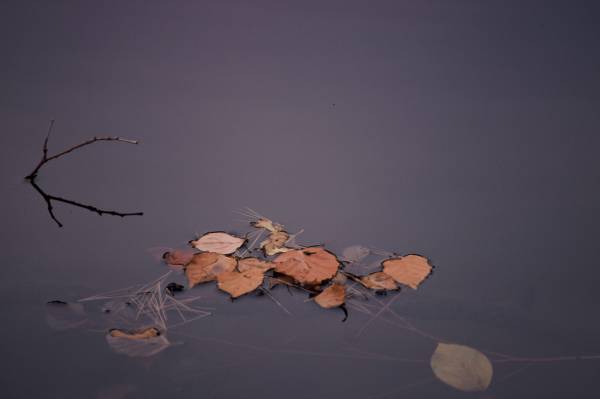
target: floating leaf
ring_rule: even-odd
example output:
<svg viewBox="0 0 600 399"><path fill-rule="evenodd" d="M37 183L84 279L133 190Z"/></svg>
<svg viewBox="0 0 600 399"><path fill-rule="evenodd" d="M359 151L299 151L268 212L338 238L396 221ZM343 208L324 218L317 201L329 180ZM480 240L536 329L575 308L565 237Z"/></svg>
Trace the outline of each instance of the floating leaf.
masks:
<svg viewBox="0 0 600 399"><path fill-rule="evenodd" d="M345 300L345 292L346 294L345 286L340 284L332 284L320 293L314 298L316 303L320 306L324 308L333 308L338 307L344 304Z"/></svg>
<svg viewBox="0 0 600 399"><path fill-rule="evenodd" d="M217 276L221 273L228 271L232 271L236 268L237 262L235 258L212 252L203 252L195 255L192 259L185 267L185 273L188 279L189 286L190 288L200 283L216 280Z"/></svg>
<svg viewBox="0 0 600 399"><path fill-rule="evenodd" d="M155 327L131 331L116 329L110 330L106 337L109 346L117 353L133 357L146 357L154 355L169 347L170 343L166 337Z"/></svg>
<svg viewBox="0 0 600 399"><path fill-rule="evenodd" d="M416 290L419 285L432 271L432 267L427 258L417 255L408 255L401 257L385 260L382 264L384 273L390 276L397 282L408 286Z"/></svg>
<svg viewBox="0 0 600 399"><path fill-rule="evenodd" d="M394 290L399 289L395 281L392 277L385 273L381 272L377 272L361 277L360 279L363 285L368 288L378 291L389 290Z"/></svg>
<svg viewBox="0 0 600 399"><path fill-rule="evenodd" d="M338 271L331 281L336 284L340 284L342 285L346 283L348 279L348 277L344 274Z"/></svg>
<svg viewBox="0 0 600 399"><path fill-rule="evenodd" d="M294 287L295 285L295 280L291 277L282 274L278 274L277 276L271 277L268 278L268 288L271 289L279 285L284 285L290 287Z"/></svg>
<svg viewBox="0 0 600 399"><path fill-rule="evenodd" d="M245 239L234 236L224 232L212 232L205 234L196 240L190 241L190 244L194 247L202 251L208 251L226 255L234 252L245 243Z"/></svg>
<svg viewBox="0 0 600 399"><path fill-rule="evenodd" d="M478 350L463 345L439 343L431 358L431 367L436 377L446 384L463 391L483 391L488 388L491 382L493 373L493 368L491 363L487 357Z"/></svg>
<svg viewBox="0 0 600 399"><path fill-rule="evenodd" d="M259 287L262 284L264 276L263 271L258 269L250 269L243 272L234 271L224 272L218 275L217 280L219 289L220 289L230 294L233 299L253 291Z"/></svg>
<svg viewBox="0 0 600 399"><path fill-rule="evenodd" d="M274 263L269 261L262 260L254 257L243 258L239 259L237 267L240 272L243 272L252 269L256 269L265 272L275 267Z"/></svg>
<svg viewBox="0 0 600 399"><path fill-rule="evenodd" d="M370 249L364 246L360 245L355 245L345 248L342 252L342 259L347 262L354 263L360 262L365 258L371 253Z"/></svg>
<svg viewBox="0 0 600 399"><path fill-rule="evenodd" d="M183 266L187 264L193 257L195 253L193 250L186 250L177 249L171 250L163 253L162 257L165 262L169 265L179 266Z"/></svg>
<svg viewBox="0 0 600 399"><path fill-rule="evenodd" d="M308 248L289 251L278 256L274 261L276 271L294 278L298 283L309 285L316 285L335 276L339 266L339 262L335 255L319 247L312 247Z"/></svg>

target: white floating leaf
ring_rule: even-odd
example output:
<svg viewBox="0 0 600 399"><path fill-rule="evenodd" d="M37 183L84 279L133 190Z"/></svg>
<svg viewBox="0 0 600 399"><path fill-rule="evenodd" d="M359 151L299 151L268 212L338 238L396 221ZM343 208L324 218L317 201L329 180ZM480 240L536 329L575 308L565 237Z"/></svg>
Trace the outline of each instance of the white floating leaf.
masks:
<svg viewBox="0 0 600 399"><path fill-rule="evenodd" d="M229 234L224 232L212 232L205 234L196 240L190 241L190 244L194 247L202 251L208 251L226 255L231 254L244 244L246 240Z"/></svg>
<svg viewBox="0 0 600 399"><path fill-rule="evenodd" d="M452 344L439 343L431 358L431 367L435 376L443 382L459 390L466 391L483 391L487 389L491 382L493 373L493 368L491 363L485 355L477 350L467 346Z"/></svg>

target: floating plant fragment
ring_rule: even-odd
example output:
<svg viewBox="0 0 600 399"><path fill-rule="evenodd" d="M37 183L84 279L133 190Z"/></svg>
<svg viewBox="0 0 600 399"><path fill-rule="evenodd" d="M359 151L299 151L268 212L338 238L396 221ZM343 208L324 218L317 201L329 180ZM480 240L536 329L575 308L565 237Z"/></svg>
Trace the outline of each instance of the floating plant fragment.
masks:
<svg viewBox="0 0 600 399"><path fill-rule="evenodd" d="M196 240L190 241L190 244L194 247L202 251L207 251L225 255L233 253L245 243L246 239L237 237L224 232L212 232L205 234Z"/></svg>
<svg viewBox="0 0 600 399"><path fill-rule="evenodd" d="M345 248L342 252L342 260L351 263L356 263L361 261L367 257L371 253L370 249L364 246L360 245L355 245Z"/></svg>
<svg viewBox="0 0 600 399"><path fill-rule="evenodd" d="M216 280L217 276L221 273L228 271L232 271L236 268L237 262L235 258L212 252L203 252L195 255L192 259L185 267L185 274L188 279L189 287L191 288L200 283Z"/></svg>
<svg viewBox="0 0 600 399"><path fill-rule="evenodd" d="M293 249L285 247L286 242L291 238L288 233L284 231L275 231L270 234L267 239L261 242L260 247L264 252L266 256L270 256L289 251Z"/></svg>
<svg viewBox="0 0 600 399"><path fill-rule="evenodd" d="M385 273L381 272L375 272L360 278L361 283L366 287L373 290L378 291L383 291L396 290L399 288L395 280L389 275Z"/></svg>
<svg viewBox="0 0 600 399"><path fill-rule="evenodd" d="M155 327L145 328L145 329L129 331L117 329L112 329L106 335L106 339L110 347L117 353L126 355L132 357L146 357L154 355L169 347L170 343L166 337Z"/></svg>
<svg viewBox="0 0 600 399"><path fill-rule="evenodd" d="M259 218L259 219L251 223L252 226L256 228L262 228L271 232L283 231L283 226L279 224L275 223L270 220L266 218Z"/></svg>
<svg viewBox="0 0 600 399"><path fill-rule="evenodd" d="M397 282L415 289L427 278L432 271L432 267L429 263L428 259L422 256L416 255L409 255L401 257L389 259L382 262L384 273L390 276Z"/></svg>
<svg viewBox="0 0 600 399"><path fill-rule="evenodd" d="M275 267L275 264L272 262L263 260L253 257L247 257L245 258L238 259L238 263L237 268L240 272L242 272L253 269L261 270L263 273Z"/></svg>
<svg viewBox="0 0 600 399"><path fill-rule="evenodd" d="M314 297L314 299L317 304L323 308L332 308L339 307L344 304L345 300L346 290L344 285L338 284L333 284Z"/></svg>
<svg viewBox="0 0 600 399"><path fill-rule="evenodd" d="M464 391L483 391L487 389L491 382L493 374L493 368L491 363L485 355L477 350L467 346L452 344L439 343L431 358L430 364L434 374L438 379L454 388Z"/></svg>
<svg viewBox="0 0 600 399"><path fill-rule="evenodd" d="M305 285L317 285L326 280L328 280L335 276L338 270L339 262L336 256L320 247L310 247L304 249L294 250L281 254L274 260L276 272L284 274L293 278L298 282Z"/></svg>
<svg viewBox="0 0 600 399"><path fill-rule="evenodd" d="M256 269L249 269L243 272L233 271L224 272L218 275L217 280L219 289L220 289L230 294L233 299L253 291L259 287L263 283L264 274L262 270Z"/></svg>

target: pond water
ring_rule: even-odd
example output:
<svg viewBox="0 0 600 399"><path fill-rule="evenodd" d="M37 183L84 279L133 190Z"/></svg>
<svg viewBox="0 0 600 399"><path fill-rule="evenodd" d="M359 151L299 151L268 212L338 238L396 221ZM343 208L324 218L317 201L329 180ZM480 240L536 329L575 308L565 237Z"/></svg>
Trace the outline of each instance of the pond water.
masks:
<svg viewBox="0 0 600 399"><path fill-rule="evenodd" d="M2 7L1 115L4 127L1 142L3 285L0 302L0 382L4 398L398 398L596 398L600 360L566 360L563 356L600 355L598 270L600 223L599 93L598 7L545 6L452 2L310 3L249 5L242 3L6 3ZM213 314L168 332L172 346L152 357L134 358L113 352L104 337L110 325L56 331L48 323L48 300L69 301L154 280L170 270L156 255L165 247L186 247L188 240L208 231L246 232L250 227L236 211L248 206L295 231L305 229L298 239L302 244L322 244L337 254L350 245L360 244L402 254L419 253L431 258L436 272L417 289L375 298L427 334L484 351L509 354L520 361L494 361L494 381L484 393L463 393L437 380L428 365L437 341L398 327L398 317L386 311L375 317L350 308L346 323L341 311L320 309L302 293L279 287L271 292L282 308L266 296L248 296L232 302L212 285L192 288ZM60 229L50 217L42 197L23 179L39 161L49 120L57 119L48 144L50 155L94 136L115 135L139 140L141 144L95 143L44 165L35 182L50 194L111 210L145 213L122 219L55 202L54 214L65 225ZM102 319L100 303L85 310ZM173 271L172 281L185 282L180 271Z"/></svg>

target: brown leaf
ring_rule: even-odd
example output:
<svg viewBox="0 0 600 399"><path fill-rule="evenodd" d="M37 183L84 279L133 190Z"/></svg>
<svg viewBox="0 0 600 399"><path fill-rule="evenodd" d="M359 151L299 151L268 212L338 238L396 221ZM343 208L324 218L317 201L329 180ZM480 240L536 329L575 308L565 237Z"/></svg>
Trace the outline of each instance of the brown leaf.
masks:
<svg viewBox="0 0 600 399"><path fill-rule="evenodd" d="M345 286L340 284L333 284L324 290L314 298L317 304L324 308L333 308L338 307L344 304L345 300L345 292L346 294Z"/></svg>
<svg viewBox="0 0 600 399"><path fill-rule="evenodd" d="M218 275L217 279L219 289L229 293L233 299L253 291L261 285L264 277L263 271L258 269L250 269L243 272L234 271L224 272Z"/></svg>
<svg viewBox="0 0 600 399"><path fill-rule="evenodd" d="M452 344L439 343L430 360L430 364L435 376L443 382L457 389L464 391L482 391L486 390L492 381L493 369L491 362L484 354L477 350L467 346Z"/></svg>
<svg viewBox="0 0 600 399"><path fill-rule="evenodd" d="M112 337L118 338L137 339L135 340L143 339L147 339L156 337L160 335L160 331L155 327L151 327L145 329L130 331L118 329L111 329L108 334Z"/></svg>
<svg viewBox="0 0 600 399"><path fill-rule="evenodd" d="M295 284L295 280L291 277L284 275L281 274L274 277L269 277L268 280L269 284L268 288L271 289L277 286L278 285L284 285L289 287L293 287L297 284Z"/></svg>
<svg viewBox="0 0 600 399"><path fill-rule="evenodd" d="M193 250L188 250L174 249L163 253L162 257L167 264L172 265L179 266L183 266L187 264L191 260L195 253Z"/></svg>
<svg viewBox="0 0 600 399"><path fill-rule="evenodd" d="M432 270L432 268L427 258L417 255L409 255L401 257L385 260L382 264L384 273L390 276L397 282L415 289L428 277Z"/></svg>
<svg viewBox="0 0 600 399"><path fill-rule="evenodd" d="M194 255L192 259L185 267L185 272L190 288L200 283L216 280L217 276L222 273L228 271L232 271L236 268L237 262L234 258L216 253L212 252L202 252Z"/></svg>
<svg viewBox="0 0 600 399"><path fill-rule="evenodd" d="M274 263L269 261L262 260L254 257L249 257L245 258L238 259L238 264L237 269L242 272L252 269L256 269L265 272L275 267Z"/></svg>
<svg viewBox="0 0 600 399"><path fill-rule="evenodd" d="M274 261L276 271L294 278L298 282L305 285L317 285L324 281L332 278L337 272L339 266L339 262L335 255L319 247L312 247L302 249L289 251L278 256Z"/></svg>
<svg viewBox="0 0 600 399"><path fill-rule="evenodd" d="M279 224L275 223L270 220L266 218L261 218L256 221L252 223L251 223L253 227L258 228L262 228L271 232L282 231L284 227Z"/></svg>
<svg viewBox="0 0 600 399"><path fill-rule="evenodd" d="M365 287L378 291L387 290L394 290L399 289L395 281L392 277L385 273L381 272L377 272L361 277L361 281Z"/></svg>
<svg viewBox="0 0 600 399"><path fill-rule="evenodd" d="M196 240L189 241L191 245L199 250L213 252L226 255L234 252L245 243L245 239L234 236L224 232L213 232L205 234Z"/></svg>

